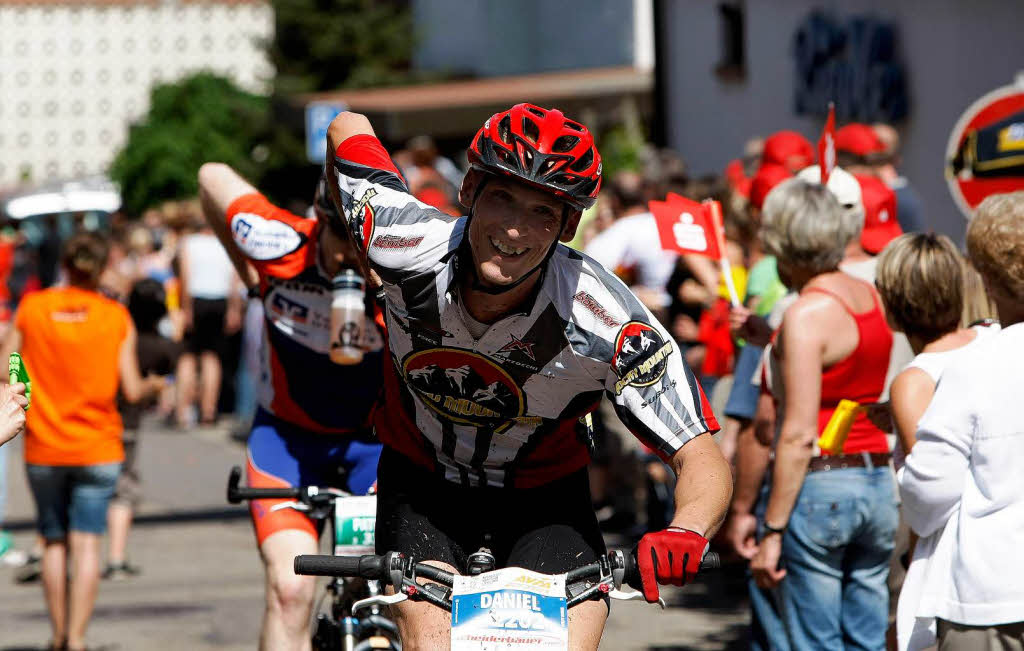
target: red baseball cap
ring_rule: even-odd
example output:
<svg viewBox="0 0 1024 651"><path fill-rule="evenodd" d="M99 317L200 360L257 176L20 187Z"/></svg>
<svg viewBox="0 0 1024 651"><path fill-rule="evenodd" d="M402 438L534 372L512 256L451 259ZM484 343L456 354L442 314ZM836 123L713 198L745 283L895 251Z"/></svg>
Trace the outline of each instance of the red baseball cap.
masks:
<svg viewBox="0 0 1024 651"><path fill-rule="evenodd" d="M751 178L747 177L745 173L742 160L738 159L734 159L725 167L725 176L731 188L741 196L749 198L751 183Z"/></svg>
<svg viewBox="0 0 1024 651"><path fill-rule="evenodd" d="M858 174L854 175L861 187L862 198L865 214L861 240L861 244L865 251L873 255L880 253L889 242L904 233L897 219L896 196L892 189L880 179L871 175Z"/></svg>
<svg viewBox="0 0 1024 651"><path fill-rule="evenodd" d="M837 152L845 152L856 156L863 157L886 152L886 146L871 126L860 123L851 123L839 129L835 135L835 145Z"/></svg>
<svg viewBox="0 0 1024 651"><path fill-rule="evenodd" d="M815 150L811 143L802 135L793 131L779 131L769 136L764 143L762 155L762 165L770 164L783 166L792 174L812 164L815 159Z"/></svg>
<svg viewBox="0 0 1024 651"><path fill-rule="evenodd" d="M794 175L785 167L778 164L762 164L752 179L749 198L751 203L759 210L763 209L763 205L766 197L773 188Z"/></svg>

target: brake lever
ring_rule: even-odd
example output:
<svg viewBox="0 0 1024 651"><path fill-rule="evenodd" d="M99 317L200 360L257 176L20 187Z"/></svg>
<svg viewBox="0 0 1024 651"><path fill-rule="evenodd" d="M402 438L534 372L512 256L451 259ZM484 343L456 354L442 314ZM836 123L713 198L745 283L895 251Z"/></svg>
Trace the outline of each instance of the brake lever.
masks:
<svg viewBox="0 0 1024 651"><path fill-rule="evenodd" d="M391 595L382 595L370 597L354 602L352 606L352 610L353 614L357 614L359 610L380 605L391 605L399 603L409 599L408 595L401 593L396 593Z"/></svg>
<svg viewBox="0 0 1024 651"><path fill-rule="evenodd" d="M608 595L610 599L625 601L641 600L645 600L645 599L642 593L637 591L625 592L617 589L613 589L609 591ZM663 598L659 597L658 603L663 611L667 605Z"/></svg>

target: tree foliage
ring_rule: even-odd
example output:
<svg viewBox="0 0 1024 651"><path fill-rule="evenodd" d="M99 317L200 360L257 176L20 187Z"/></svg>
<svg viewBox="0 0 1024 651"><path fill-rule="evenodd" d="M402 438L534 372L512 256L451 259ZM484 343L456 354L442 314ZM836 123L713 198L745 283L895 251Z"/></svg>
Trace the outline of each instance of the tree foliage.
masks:
<svg viewBox="0 0 1024 651"><path fill-rule="evenodd" d="M280 95L334 90L344 88L379 86L405 82L409 79L409 66L414 44L411 14L405 0L273 0L275 15L275 36L266 51L276 69L275 94Z"/></svg>
<svg viewBox="0 0 1024 651"><path fill-rule="evenodd" d="M250 180L259 178L263 168L253 157L254 150L265 136L269 112L268 99L242 91L228 79L208 73L198 73L174 83L156 85L151 93L149 114L131 127L126 143L111 165L110 175L120 185L126 212L137 214L159 202L196 196L198 191L197 173L200 166L207 161L226 162Z"/></svg>

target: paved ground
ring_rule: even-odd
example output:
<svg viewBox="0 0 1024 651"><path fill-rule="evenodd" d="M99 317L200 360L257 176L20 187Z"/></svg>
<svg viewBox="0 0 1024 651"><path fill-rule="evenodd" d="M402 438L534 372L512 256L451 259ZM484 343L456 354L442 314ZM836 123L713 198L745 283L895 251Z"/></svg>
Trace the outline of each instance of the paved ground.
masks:
<svg viewBox="0 0 1024 651"><path fill-rule="evenodd" d="M255 649L262 608L262 574L246 512L223 501L227 470L244 459L243 448L222 430L188 433L159 429L145 432L140 455L147 496L130 541L130 558L145 570L140 577L125 582L103 582L89 635L92 644L109 649L187 651ZM688 649L743 649L747 617L746 603L734 597L736 577L724 573L711 582L669 592L670 607L664 612L641 603L615 603L601 648L628 651L672 651ZM49 639L49 627L39 585L14 585L12 569L0 568L0 651L36 650ZM27 548L33 539L33 509L25 481L18 441L10 457L8 524L21 548Z"/></svg>

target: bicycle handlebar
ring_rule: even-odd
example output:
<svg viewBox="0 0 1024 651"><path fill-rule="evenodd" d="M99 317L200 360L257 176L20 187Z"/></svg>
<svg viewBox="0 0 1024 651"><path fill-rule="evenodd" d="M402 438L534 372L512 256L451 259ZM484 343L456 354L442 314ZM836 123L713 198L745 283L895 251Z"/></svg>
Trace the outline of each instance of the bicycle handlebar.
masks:
<svg viewBox="0 0 1024 651"><path fill-rule="evenodd" d="M227 489L227 502L237 504L244 500L259 499L295 499L301 497L301 489L295 487L273 488L240 488L239 483L242 473L240 466L233 466L230 472Z"/></svg>
<svg viewBox="0 0 1024 651"><path fill-rule="evenodd" d="M405 569L411 564L417 575L432 579L451 587L453 579L451 574L425 563L415 563L398 554L392 553L385 555L342 556L306 555L296 556L294 560L294 570L296 574L337 577L359 577L389 582L390 572L395 569L393 561L409 561L405 566L399 565ZM636 590L642 590L642 583L636 561L635 550L619 554L611 551L609 557L622 557L623 582ZM573 583L601 575L601 561L575 569L567 574L567 583ZM708 551L701 563L700 570L717 569L722 565L718 553Z"/></svg>

